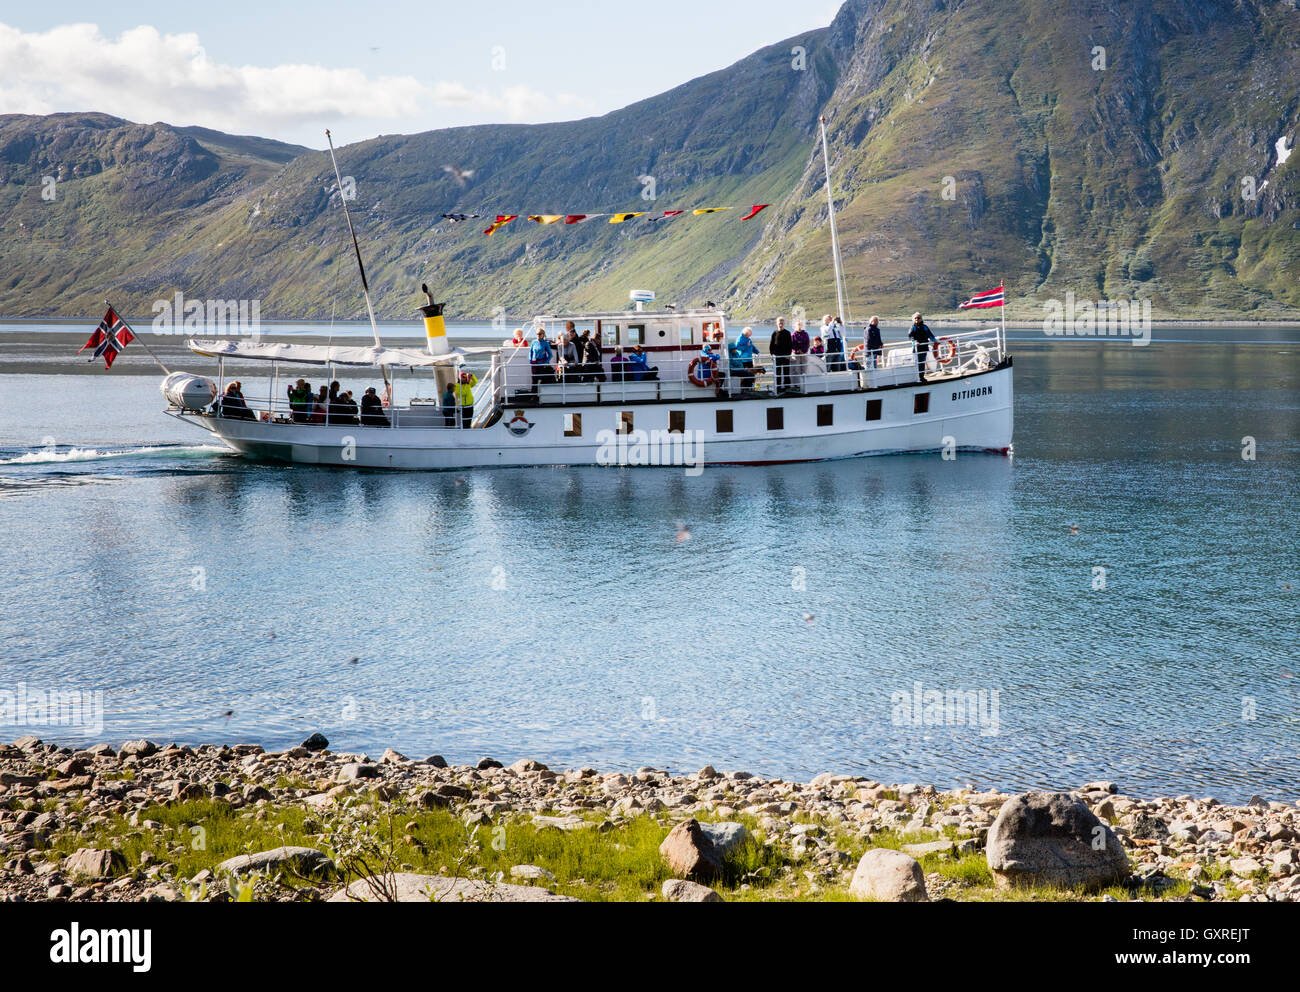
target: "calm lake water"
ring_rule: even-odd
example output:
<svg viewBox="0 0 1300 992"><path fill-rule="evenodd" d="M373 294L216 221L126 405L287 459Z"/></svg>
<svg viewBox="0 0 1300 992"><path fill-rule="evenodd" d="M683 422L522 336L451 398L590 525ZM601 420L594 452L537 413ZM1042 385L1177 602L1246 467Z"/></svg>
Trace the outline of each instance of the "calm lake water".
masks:
<svg viewBox="0 0 1300 992"><path fill-rule="evenodd" d="M208 436L164 417L155 375L61 372L66 346L43 345L24 327L23 372L0 375L0 688L102 690L104 731L0 726L2 740L28 733L68 743L135 738L288 747L319 729L337 750L442 754L451 761L530 756L555 766L729 768L804 778L829 770L889 780L1021 789L1112 778L1132 795L1300 796L1300 440L1300 333L1273 329L1185 329L1158 333L1156 343L1052 341L1016 332L1016 456L896 456L797 466L707 469L696 479L672 469L541 469L399 474L251 464L206 444ZM920 690L984 692L983 726L913 723L909 698ZM0 363L22 335L0 337Z"/></svg>

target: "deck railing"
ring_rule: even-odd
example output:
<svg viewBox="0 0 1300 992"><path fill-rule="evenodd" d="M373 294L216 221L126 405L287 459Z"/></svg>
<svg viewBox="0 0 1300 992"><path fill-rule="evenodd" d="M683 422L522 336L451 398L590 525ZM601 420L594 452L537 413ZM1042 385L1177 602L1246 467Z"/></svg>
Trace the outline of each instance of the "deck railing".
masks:
<svg viewBox="0 0 1300 992"><path fill-rule="evenodd" d="M923 362L914 341L886 343L876 355L856 346L845 355L793 355L782 359L758 353L750 367L738 365L724 354L709 363L697 349L647 353L649 372L607 359L600 366L562 365L536 370L527 362L527 349L506 349L496 354L473 388L473 405L444 407L438 398L416 399L384 408L382 420L322 411L317 404L310 410L294 409L285 397L244 397L244 409L234 416L210 411L209 415L282 424L324 424L335 427L371 427L453 429L487 426L508 404L576 405L600 403L656 402L723 397L803 395L866 390L918 382L923 372L927 381L943 381L996 367L1003 357L999 330L995 328L943 335L926 349Z"/></svg>
<svg viewBox="0 0 1300 992"><path fill-rule="evenodd" d="M712 362L705 363L698 349L646 353L650 372L614 360L607 354L600 366L583 364L531 367L526 354L517 352L501 363L504 386L497 401L567 405L599 402L670 401L725 396L812 394L849 390L864 390L918 381L923 371L927 379L955 378L996 366L1002 359L999 330L995 328L944 335L926 349L924 365L918 363L918 346L910 340L885 344L878 354L864 353L861 345L850 349L848 354L803 354L781 358L759 353L748 367L734 362L716 345Z"/></svg>

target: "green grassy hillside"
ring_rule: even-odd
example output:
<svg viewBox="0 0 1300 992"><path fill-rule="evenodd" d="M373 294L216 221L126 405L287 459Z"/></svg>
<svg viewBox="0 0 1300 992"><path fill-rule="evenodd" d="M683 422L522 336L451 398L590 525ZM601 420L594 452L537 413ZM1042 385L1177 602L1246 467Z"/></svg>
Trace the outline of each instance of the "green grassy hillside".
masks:
<svg viewBox="0 0 1300 992"><path fill-rule="evenodd" d="M655 288L666 302L722 301L740 315L762 317L799 305L820 314L834 301L817 116L827 114L851 315L950 312L963 297L1006 279L1014 317L1041 317L1041 301L1073 292L1082 299L1151 298L1157 316L1265 319L1300 317L1300 155L1279 165L1276 140L1295 142L1300 108L1300 12L1291 1L1157 0L1153 3L913 0L849 0L829 27L778 43L720 71L604 117L538 126L480 126L378 138L340 147L340 169L357 183L353 209L381 317L410 316L426 280L455 317L621 305L629 288ZM191 298L260 298L264 317L356 317L364 313L327 154L195 128L134 124L97 114L0 118L0 313L17 316L91 314L106 294L134 314L179 291ZM519 220L488 240L480 222L449 225L440 213L620 211L773 202L757 220L741 224L736 213L665 221L544 227ZM657 200L643 201L641 175L655 177ZM40 199L47 174L57 177L55 201ZM448 164L474 171L464 186L444 169ZM807 50L806 67L794 66L794 47Z"/></svg>

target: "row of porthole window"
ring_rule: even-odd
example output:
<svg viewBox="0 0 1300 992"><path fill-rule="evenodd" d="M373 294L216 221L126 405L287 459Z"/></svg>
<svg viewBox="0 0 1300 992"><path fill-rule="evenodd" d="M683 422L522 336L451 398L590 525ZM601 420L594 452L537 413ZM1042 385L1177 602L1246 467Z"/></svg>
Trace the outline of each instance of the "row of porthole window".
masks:
<svg viewBox="0 0 1300 992"><path fill-rule="evenodd" d="M715 410L715 434L734 433L734 411L730 409ZM570 413L565 415L564 437L582 437L582 413ZM767 429L773 431L784 430L784 407L768 407L767 412ZM669 410L668 433L685 433L686 410ZM817 427L829 427L834 425L834 404L818 404L817 409ZM620 411L616 433L629 434L634 430L634 411ZM882 420L882 399L867 399L865 418L867 422ZM914 393L914 414L928 413L930 393Z"/></svg>

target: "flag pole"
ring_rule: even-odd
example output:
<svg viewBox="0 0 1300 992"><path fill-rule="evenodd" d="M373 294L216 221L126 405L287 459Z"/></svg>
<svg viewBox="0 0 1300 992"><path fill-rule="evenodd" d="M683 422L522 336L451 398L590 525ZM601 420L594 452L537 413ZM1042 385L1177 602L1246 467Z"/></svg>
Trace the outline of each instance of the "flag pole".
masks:
<svg viewBox="0 0 1300 992"><path fill-rule="evenodd" d="M1004 280L1000 277L1000 284L1003 290L1003 304L1001 308L1001 338L999 352L999 356L1000 360L1005 359L1006 341L1006 316L1007 302L1006 289Z"/></svg>
<svg viewBox="0 0 1300 992"><path fill-rule="evenodd" d="M142 345L158 366L168 375L172 374L162 361L158 357L149 346L143 337L135 332L120 314L118 313L109 300L105 299L105 304L118 318L122 323L131 333L134 340L139 340Z"/></svg>

